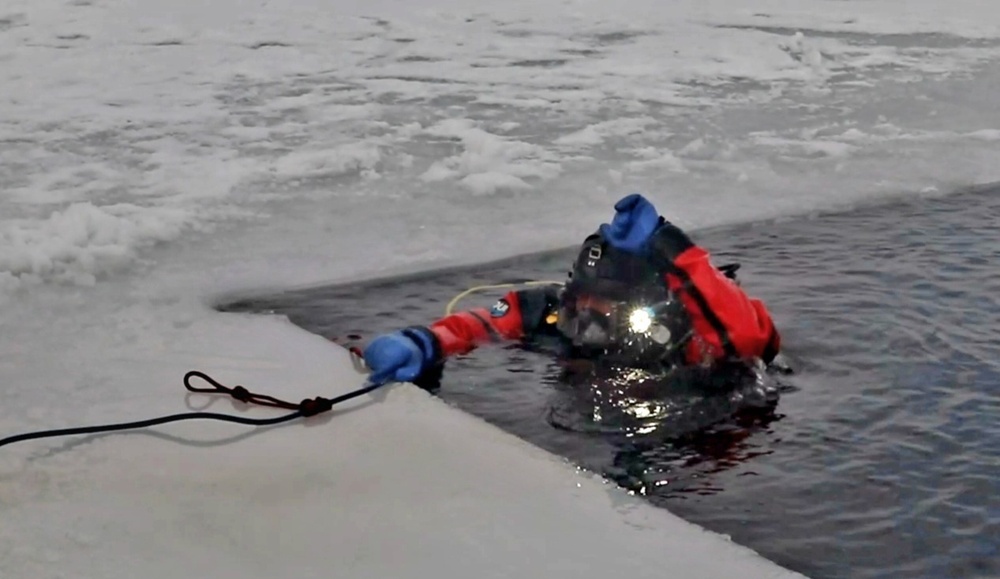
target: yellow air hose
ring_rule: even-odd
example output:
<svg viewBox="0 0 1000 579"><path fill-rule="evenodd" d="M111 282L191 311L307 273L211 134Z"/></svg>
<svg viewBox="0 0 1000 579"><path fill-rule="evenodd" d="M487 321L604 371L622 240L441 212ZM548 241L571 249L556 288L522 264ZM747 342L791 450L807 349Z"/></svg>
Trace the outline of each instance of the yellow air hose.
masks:
<svg viewBox="0 0 1000 579"><path fill-rule="evenodd" d="M467 289L456 295L447 305L445 309L445 315L451 315L457 303L467 296L476 292L495 289L505 289L521 287L526 287L546 285L563 285L562 281L526 281L528 282L498 284L474 286Z"/></svg>

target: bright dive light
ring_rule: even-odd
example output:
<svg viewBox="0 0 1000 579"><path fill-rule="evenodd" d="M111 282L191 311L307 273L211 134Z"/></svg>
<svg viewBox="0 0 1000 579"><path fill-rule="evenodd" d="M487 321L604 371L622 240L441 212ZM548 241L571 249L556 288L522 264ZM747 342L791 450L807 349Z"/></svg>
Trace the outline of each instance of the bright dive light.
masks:
<svg viewBox="0 0 1000 579"><path fill-rule="evenodd" d="M629 326L632 331L638 333L644 333L648 331L652 325L653 319L652 314L648 308L638 308L631 313L629 317Z"/></svg>

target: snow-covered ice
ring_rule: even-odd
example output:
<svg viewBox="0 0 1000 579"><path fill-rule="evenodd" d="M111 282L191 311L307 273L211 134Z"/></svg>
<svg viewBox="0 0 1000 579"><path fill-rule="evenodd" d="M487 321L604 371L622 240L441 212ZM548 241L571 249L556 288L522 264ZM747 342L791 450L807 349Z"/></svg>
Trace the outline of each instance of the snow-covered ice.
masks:
<svg viewBox="0 0 1000 579"><path fill-rule="evenodd" d="M1000 178L997 103L1000 9L988 0L936 2L792 0L656 2L652 0L475 3L452 0L295 1L5 0L0 10L0 373L5 392L0 433L143 418L187 409L179 380L188 368L288 398L341 393L361 385L342 350L279 319L214 313L210 305L222 295L410 272L575 243L610 215L610 204L626 191L646 191L672 220L691 228L796 214L893 195L933 193ZM702 531L409 386L394 386L329 417L258 432L230 425L183 423L143 434L31 443L0 449L0 577L370 576L716 576L777 577L784 571L720 537ZM269 415L219 400L213 410Z"/></svg>

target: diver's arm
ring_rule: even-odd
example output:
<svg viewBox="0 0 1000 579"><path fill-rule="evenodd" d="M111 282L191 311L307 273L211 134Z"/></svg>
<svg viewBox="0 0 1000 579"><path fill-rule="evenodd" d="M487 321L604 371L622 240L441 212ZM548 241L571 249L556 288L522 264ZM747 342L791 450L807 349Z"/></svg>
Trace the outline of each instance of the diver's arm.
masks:
<svg viewBox="0 0 1000 579"><path fill-rule="evenodd" d="M391 380L413 382L419 386L432 389L438 387L445 360L450 356L468 352L485 342L528 337L553 324L549 315L554 310L558 295L555 287L540 287L509 293L490 310L478 309L449 315L428 326L413 326L394 332L378 336L365 347L363 357L371 372L369 379L373 384L381 384Z"/></svg>
<svg viewBox="0 0 1000 579"><path fill-rule="evenodd" d="M767 309L762 301L750 297L733 281L711 264L709 252L695 244L678 227L666 222L656 232L654 246L671 263L666 276L669 287L679 294L692 319L695 331L702 339L702 345L707 346L709 355L715 359L729 356L748 358L757 357L769 364L780 350L780 336ZM698 357L703 353L689 350L688 359Z"/></svg>
<svg viewBox="0 0 1000 579"><path fill-rule="evenodd" d="M480 308L449 315L431 324L428 328L436 339L443 358L458 354L464 354L487 342L522 339L538 333L546 323L546 318L554 311L557 295L555 287L539 287L509 292L490 309Z"/></svg>

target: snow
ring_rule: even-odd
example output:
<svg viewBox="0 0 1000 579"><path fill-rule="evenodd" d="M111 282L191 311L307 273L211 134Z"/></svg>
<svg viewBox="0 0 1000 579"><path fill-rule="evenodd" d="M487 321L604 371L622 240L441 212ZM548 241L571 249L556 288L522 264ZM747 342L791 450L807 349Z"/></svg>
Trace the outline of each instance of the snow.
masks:
<svg viewBox="0 0 1000 579"><path fill-rule="evenodd" d="M476 127L468 119L450 119L427 128L424 132L429 136L457 139L462 143L463 153L435 162L418 178L426 182L456 180L473 194L484 195L494 193L500 190L523 190L531 188L524 179L532 177L545 180L557 177L561 171L561 166L551 158L544 149L536 145L495 135Z"/></svg>
<svg viewBox="0 0 1000 579"><path fill-rule="evenodd" d="M98 207L89 202L71 204L63 210L57 210L44 220L12 220L0 237L5 250L0 255L0 271L6 284L56 282L90 286L95 284L96 278L127 269L137 261L139 252L158 243L176 239L186 227L186 222L190 220L189 212L178 209L146 209L130 204L117 204Z"/></svg>
<svg viewBox="0 0 1000 579"><path fill-rule="evenodd" d="M859 0L677 1L667 11L655 0L473 3L450 0L293 1L280 3L125 0L7 0L0 9L0 374L6 397L0 413L1 433L152 417L206 402L183 396L179 379L187 369L202 369L223 381L290 398L337 394L362 385L341 349L278 318L216 314L210 306L225 296L412 272L576 243L608 217L612 202L630 190L646 191L669 218L695 231L698 227L785 216L898 195L922 195L1000 179L994 61L1000 52L1000 9L988 0L922 1ZM602 574L777 577L785 572L743 548L693 526L409 386L396 385L327 417L258 432L233 425L182 423L142 434L30 443L0 449L0 577L370 576L573 576ZM263 417L271 413L220 400L211 409Z"/></svg>

